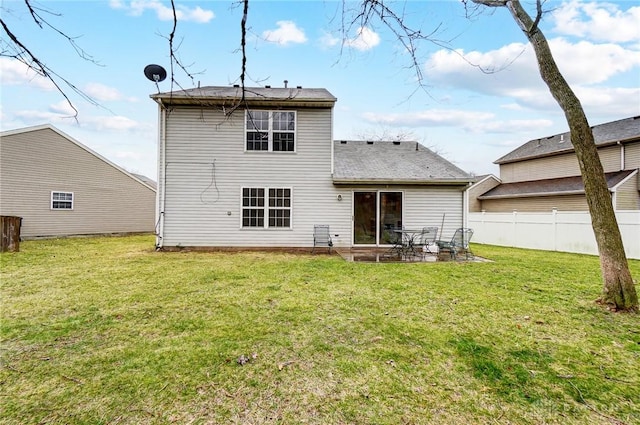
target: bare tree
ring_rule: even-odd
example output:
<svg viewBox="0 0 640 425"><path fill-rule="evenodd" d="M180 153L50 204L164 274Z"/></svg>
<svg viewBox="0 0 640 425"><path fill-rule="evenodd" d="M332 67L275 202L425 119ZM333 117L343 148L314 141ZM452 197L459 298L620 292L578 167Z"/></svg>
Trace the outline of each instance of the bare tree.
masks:
<svg viewBox="0 0 640 425"><path fill-rule="evenodd" d="M461 0L469 12L470 6L483 7L506 7L534 48L541 76L564 113L571 133L571 140L579 163L599 252L603 282L603 289L599 302L615 311L638 311L638 299L628 264L620 232L592 131L580 102L558 68L556 64L546 39L539 27L539 23L543 16L542 0L535 0L536 11L535 18L531 18L518 0ZM347 30L356 23L362 25L369 24L375 17L391 29L409 54L411 67L415 68L418 84L423 87L423 79L416 53L417 43L422 40L429 41L447 49L452 50L448 45L433 38L434 32L424 33L414 28L409 27L401 12L396 12L386 5L384 0L363 0L355 19L347 23Z"/></svg>
<svg viewBox="0 0 640 425"><path fill-rule="evenodd" d="M7 24L6 20L0 17L0 24L2 31L0 38L0 57L7 57L19 61L32 71L50 81L57 91L62 95L74 112L73 118L77 118L78 112L67 93L65 87L78 94L81 98L94 105L99 106L98 102L48 65L46 57L39 52L35 52L23 43L19 35ZM52 31L54 35L66 40L80 58L98 65L94 58L85 51L76 43L76 39L57 27L51 24L48 18L58 15L54 12L36 5L30 0L23 0L24 5L33 21L40 29Z"/></svg>

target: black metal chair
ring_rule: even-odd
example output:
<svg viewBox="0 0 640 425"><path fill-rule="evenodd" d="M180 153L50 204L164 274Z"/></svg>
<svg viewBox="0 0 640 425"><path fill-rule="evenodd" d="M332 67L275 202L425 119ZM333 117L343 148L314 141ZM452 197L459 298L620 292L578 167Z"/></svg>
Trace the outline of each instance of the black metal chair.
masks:
<svg viewBox="0 0 640 425"><path fill-rule="evenodd" d="M458 228L450 241L444 241L440 240L436 241L438 247L440 252L449 252L452 259L457 260L459 255L464 254L466 259L474 258L474 256L470 249L469 244L474 231L469 228Z"/></svg>
<svg viewBox="0 0 640 425"><path fill-rule="evenodd" d="M333 244L332 239L330 233L330 225L314 225L313 246L312 253L316 252L315 251L316 247L328 247L329 252L330 254Z"/></svg>

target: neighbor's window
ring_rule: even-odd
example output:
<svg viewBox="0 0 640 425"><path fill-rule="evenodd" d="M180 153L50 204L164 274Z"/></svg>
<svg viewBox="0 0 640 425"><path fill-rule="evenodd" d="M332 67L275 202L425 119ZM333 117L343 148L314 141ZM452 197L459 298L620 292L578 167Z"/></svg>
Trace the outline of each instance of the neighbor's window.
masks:
<svg viewBox="0 0 640 425"><path fill-rule="evenodd" d="M51 191L51 210L73 210L73 200L74 196L73 192L59 192Z"/></svg>
<svg viewBox="0 0 640 425"><path fill-rule="evenodd" d="M295 152L296 113L293 111L278 111L246 110L246 151L253 151L290 152Z"/></svg>
<svg viewBox="0 0 640 425"><path fill-rule="evenodd" d="M271 228L291 228L291 188L242 188L242 227ZM269 218L265 221L265 217Z"/></svg>

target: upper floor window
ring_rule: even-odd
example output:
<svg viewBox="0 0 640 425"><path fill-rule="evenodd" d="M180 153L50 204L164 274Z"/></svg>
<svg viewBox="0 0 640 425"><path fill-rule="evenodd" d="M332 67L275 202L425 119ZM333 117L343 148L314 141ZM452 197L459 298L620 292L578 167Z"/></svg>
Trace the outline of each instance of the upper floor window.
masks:
<svg viewBox="0 0 640 425"><path fill-rule="evenodd" d="M291 228L291 188L242 188L242 227L273 228Z"/></svg>
<svg viewBox="0 0 640 425"><path fill-rule="evenodd" d="M61 192L51 191L51 210L73 210L73 200L74 196L73 192Z"/></svg>
<svg viewBox="0 0 640 425"><path fill-rule="evenodd" d="M276 111L254 110L246 110L246 151L295 152L296 111Z"/></svg>

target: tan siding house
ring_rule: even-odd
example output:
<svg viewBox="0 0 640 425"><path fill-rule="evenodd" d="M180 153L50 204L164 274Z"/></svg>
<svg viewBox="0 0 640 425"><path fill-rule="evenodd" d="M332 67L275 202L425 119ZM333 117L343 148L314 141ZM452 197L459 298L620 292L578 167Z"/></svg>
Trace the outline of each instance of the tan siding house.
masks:
<svg viewBox="0 0 640 425"><path fill-rule="evenodd" d="M470 191L469 205L475 208L469 211L508 212L515 210L523 212L534 212L549 211L553 208L559 211L587 211L588 209L576 156L570 141L571 133L563 133L549 137L529 141L496 161L500 168L500 184L483 192L476 184ZM640 180L637 175L640 165L640 117L629 118L594 126L593 131L595 140L616 210L640 210Z"/></svg>
<svg viewBox="0 0 640 425"><path fill-rule="evenodd" d="M159 173L157 213L159 220L157 243L159 248L192 247L228 247L311 248L313 244L313 227L318 224L330 225L334 245L340 247L386 245L382 231L389 225L419 226L439 225L444 211L448 218L445 225L451 236L454 228L462 225L465 211L463 193L471 179L469 175L415 142L381 142L333 141L333 115L336 98L325 89L256 87L250 88L210 86L196 89L151 95L160 108L159 137ZM391 158L401 158L421 172L417 175ZM424 173L430 166L434 171L430 174Z"/></svg>
<svg viewBox="0 0 640 425"><path fill-rule="evenodd" d="M137 177L133 176L51 125L43 125L0 133L0 215L22 217L21 238L27 238L118 233L154 232L155 220L154 208L156 192L150 184Z"/></svg>

